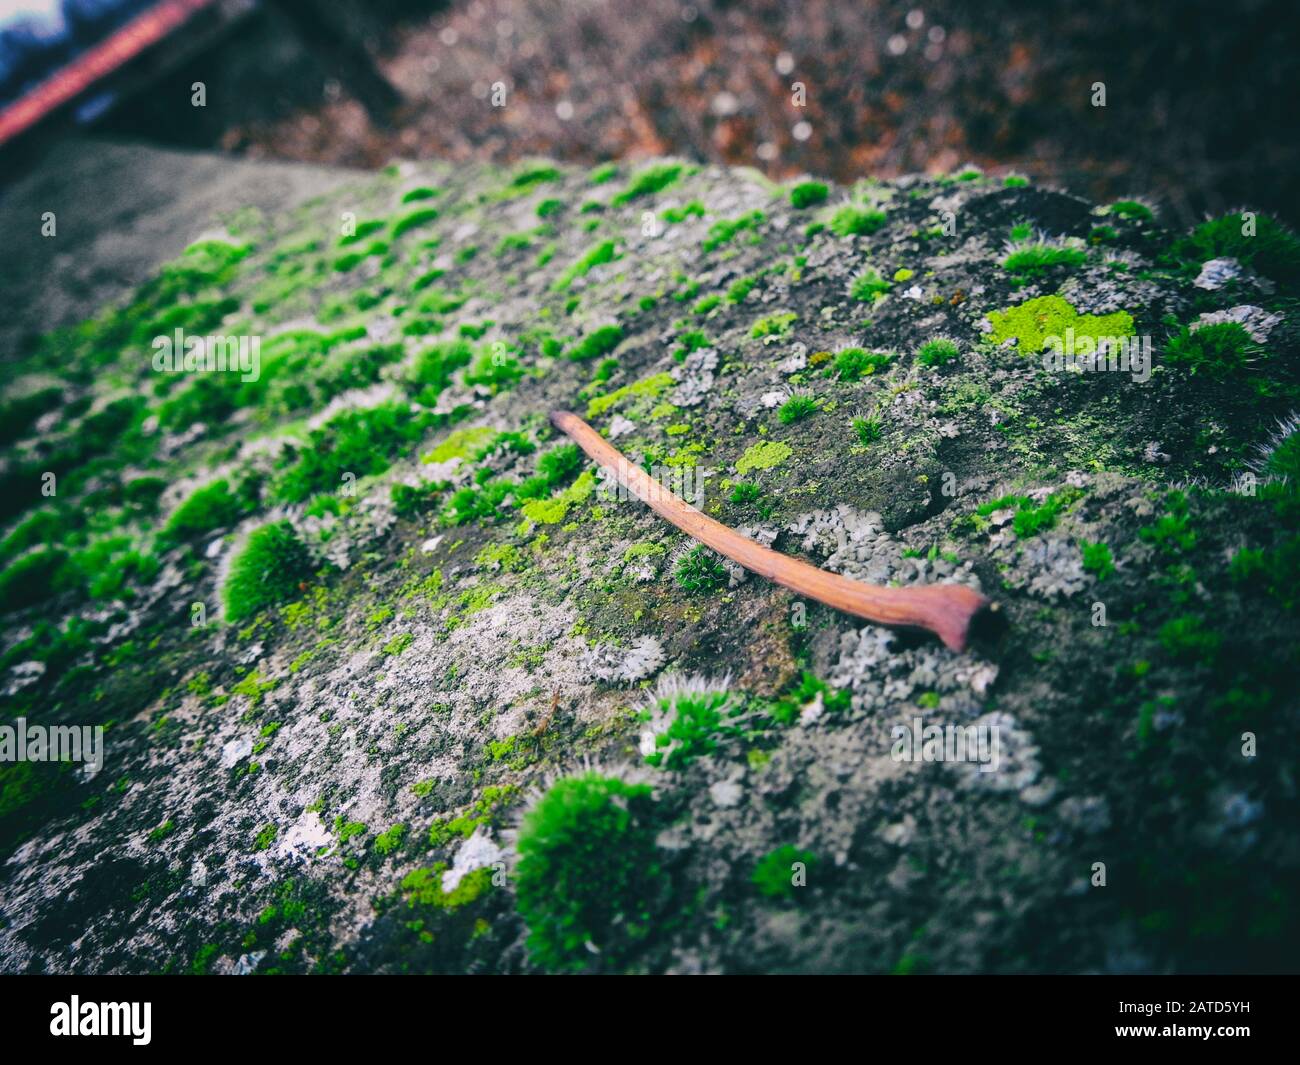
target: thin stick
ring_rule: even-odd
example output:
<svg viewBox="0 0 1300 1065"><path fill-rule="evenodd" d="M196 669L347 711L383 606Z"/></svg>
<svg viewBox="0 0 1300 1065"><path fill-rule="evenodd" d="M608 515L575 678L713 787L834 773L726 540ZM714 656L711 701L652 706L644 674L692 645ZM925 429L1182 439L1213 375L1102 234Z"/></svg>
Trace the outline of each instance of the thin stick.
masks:
<svg viewBox="0 0 1300 1065"><path fill-rule="evenodd" d="M611 471L622 485L661 516L686 533L749 570L829 606L883 625L910 627L931 631L954 651L964 650L972 618L990 604L985 597L963 585L947 584L894 588L872 585L834 574L771 550L708 517L651 478L647 472L633 464L575 413L555 410L550 415L551 424L574 440L595 463Z"/></svg>

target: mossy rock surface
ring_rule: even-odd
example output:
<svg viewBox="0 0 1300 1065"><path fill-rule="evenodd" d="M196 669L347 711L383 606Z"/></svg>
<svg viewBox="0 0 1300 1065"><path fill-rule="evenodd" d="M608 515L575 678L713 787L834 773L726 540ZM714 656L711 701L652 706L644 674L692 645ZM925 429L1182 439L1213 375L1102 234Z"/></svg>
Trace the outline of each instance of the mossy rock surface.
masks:
<svg viewBox="0 0 1300 1065"><path fill-rule="evenodd" d="M365 176L252 168L183 212L184 188L209 172L156 153L177 198L157 215L186 236L106 306L60 260L5 363L0 676L9 720L106 726L104 768L0 763L0 969L36 972L430 971L1180 971L1294 969L1297 799L1297 507L1292 414L1300 405L1294 237L1268 226L1268 254L1251 257L1222 222L1190 239L1147 216L978 175L873 181L797 197L750 172L667 161L592 173L546 162L510 169L408 163ZM931 640L867 624L721 566L635 501L617 498L546 420L552 408L574 409L717 519L823 567L877 583L965 582L997 600L1002 624L957 655ZM1045 298L1053 321L1120 322L1125 343L1150 339L1150 374L1055 371L1016 341L1015 308ZM175 330L260 339L259 374L156 372L150 342ZM549 898L536 877L519 906L517 828L536 867L600 857L633 837L636 853L608 856L618 899ZM896 759L896 730L916 722L998 730L998 766ZM1003 268L1012 228L1072 253L1027 277ZM77 228L110 224L73 198L59 217L90 271L114 260ZM1238 321L1250 339L1206 362L1183 329ZM562 787L542 817L527 816L556 778L606 779L565 819ZM830 224L847 201L885 221L857 228ZM937 337L957 352L917 357Z"/></svg>

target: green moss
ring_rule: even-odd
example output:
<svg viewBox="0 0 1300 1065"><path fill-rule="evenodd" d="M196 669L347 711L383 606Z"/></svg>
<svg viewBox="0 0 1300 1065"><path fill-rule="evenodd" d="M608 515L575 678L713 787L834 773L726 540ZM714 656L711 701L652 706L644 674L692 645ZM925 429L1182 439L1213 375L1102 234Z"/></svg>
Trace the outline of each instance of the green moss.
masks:
<svg viewBox="0 0 1300 1065"><path fill-rule="evenodd" d="M771 469L783 463L793 453L790 445L777 441L765 441L750 446L736 463L737 474L745 475L755 470Z"/></svg>
<svg viewBox="0 0 1300 1065"><path fill-rule="evenodd" d="M494 394L509 389L522 378L524 371L522 365L518 359L502 346L490 345L482 348L464 373L464 382L469 385L481 385L489 388Z"/></svg>
<svg viewBox="0 0 1300 1065"><path fill-rule="evenodd" d="M703 204L697 199L682 206L669 208L662 213L663 219L671 224L678 224L690 217L703 217L706 212Z"/></svg>
<svg viewBox="0 0 1300 1065"><path fill-rule="evenodd" d="M599 185L604 184L611 180L619 174L619 166L611 161L600 165L592 169L588 175L588 180L591 185Z"/></svg>
<svg viewBox="0 0 1300 1065"><path fill-rule="evenodd" d="M730 285L725 296L729 303L741 303L749 294L757 283L757 279L753 277L746 277L738 279Z"/></svg>
<svg viewBox="0 0 1300 1065"><path fill-rule="evenodd" d="M806 707L819 702L825 711L838 714L850 708L852 697L849 691L832 688L806 669L798 681L790 690L779 697L769 708L770 715L780 724L789 726L797 723Z"/></svg>
<svg viewBox="0 0 1300 1065"><path fill-rule="evenodd" d="M587 418L597 417L623 404L626 400L636 398L656 398L669 389L675 387L676 382L669 373L660 373L620 388L604 396L594 398L588 403Z"/></svg>
<svg viewBox="0 0 1300 1065"><path fill-rule="evenodd" d="M584 471L572 486L548 499L529 499L521 505L520 510L527 523L558 524L566 518L571 506L584 501L590 496L595 487L595 476L589 471Z"/></svg>
<svg viewBox="0 0 1300 1065"><path fill-rule="evenodd" d="M374 843L375 850L381 855L387 855L397 850L403 842L407 829L407 825L403 823L398 823L376 836Z"/></svg>
<svg viewBox="0 0 1300 1065"><path fill-rule="evenodd" d="M1160 628L1157 634L1165 650L1178 660L1189 663L1213 664L1222 642L1222 636L1218 633L1207 629L1202 618L1195 615L1183 615L1169 621Z"/></svg>
<svg viewBox="0 0 1300 1065"><path fill-rule="evenodd" d="M917 352L917 359L921 364L932 367L941 366L957 358L960 353L955 342L946 338L935 338L921 345Z"/></svg>
<svg viewBox="0 0 1300 1065"><path fill-rule="evenodd" d="M712 251L732 241L740 232L758 228L767 218L761 210L754 210L730 219L722 219L711 225L701 245L705 252Z"/></svg>
<svg viewBox="0 0 1300 1065"><path fill-rule="evenodd" d="M883 434L882 424L879 418L873 417L853 417L851 424L852 428L862 445L867 446L878 441Z"/></svg>
<svg viewBox="0 0 1300 1065"><path fill-rule="evenodd" d="M805 873L810 874L817 862L816 856L812 853L787 844L780 847L766 855L758 862L750 880L764 897L776 899L792 899L798 889L795 883L796 864L802 865Z"/></svg>
<svg viewBox="0 0 1300 1065"><path fill-rule="evenodd" d="M1243 370L1261 351L1241 324L1234 322L1221 322L1196 328L1184 327L1169 342L1165 355L1166 361L1171 365L1181 367L1191 374L1223 380Z"/></svg>
<svg viewBox="0 0 1300 1065"><path fill-rule="evenodd" d="M254 852L264 851L268 849L278 836L278 827L273 823L269 823L259 830L254 839L253 848Z"/></svg>
<svg viewBox="0 0 1300 1065"><path fill-rule="evenodd" d="M632 961L641 945L656 931L655 904L665 879L665 869L654 839L659 831L649 787L588 773L556 781L525 816L519 830L517 846L519 860L515 879L518 910L528 929L527 947L534 964L553 971L583 970L598 958L602 968L619 969Z"/></svg>
<svg viewBox="0 0 1300 1065"><path fill-rule="evenodd" d="M435 208L429 207L415 210L403 215L392 224L391 239L396 240L411 230L425 226L439 218L439 211Z"/></svg>
<svg viewBox="0 0 1300 1065"><path fill-rule="evenodd" d="M853 347L838 351L830 368L843 380L852 381L884 371L892 360L892 354L876 352L869 352L861 348Z"/></svg>
<svg viewBox="0 0 1300 1065"><path fill-rule="evenodd" d="M289 601L298 595L302 584L312 577L313 567L309 553L297 537L290 522L285 521L260 527L253 532L234 559L222 593L228 620L235 623L245 620L266 607Z"/></svg>
<svg viewBox="0 0 1300 1065"><path fill-rule="evenodd" d="M1082 564L1085 571L1095 574L1099 581L1104 580L1116 572L1110 548L1107 544L1098 542L1080 541L1080 546L1083 560Z"/></svg>
<svg viewBox="0 0 1300 1065"><path fill-rule="evenodd" d="M6 613L38 604L75 580L75 572L67 552L60 548L47 547L36 549L21 556L0 572L0 612Z"/></svg>
<svg viewBox="0 0 1300 1065"><path fill-rule="evenodd" d="M793 324L797 319L797 314L793 312L783 312L763 317L754 324L751 330L751 334L754 338L775 337L786 337L790 332Z"/></svg>
<svg viewBox="0 0 1300 1065"><path fill-rule="evenodd" d="M617 257L615 242L607 240L594 245L581 257L567 268L552 285L553 291L564 291L577 279L585 276L596 266L614 261Z"/></svg>
<svg viewBox="0 0 1300 1065"><path fill-rule="evenodd" d="M891 282L883 278L876 269L869 267L861 272L851 284L850 291L852 298L861 302L871 302L883 298L888 292L892 286Z"/></svg>
<svg viewBox="0 0 1300 1065"><path fill-rule="evenodd" d="M778 408L777 415L779 421L783 424L792 424L817 412L819 408L819 402L811 396L797 393L791 396Z"/></svg>
<svg viewBox="0 0 1300 1065"><path fill-rule="evenodd" d="M676 182L682 175L684 169L682 165L671 163L660 163L644 168L632 177L625 188L610 201L615 206L622 206L636 199L656 194Z"/></svg>
<svg viewBox="0 0 1300 1065"><path fill-rule="evenodd" d="M1009 272L1030 277L1035 277L1057 267L1078 267L1086 261L1086 252L1082 249L1066 245L1059 245L1041 240L1014 245L1001 264Z"/></svg>
<svg viewBox="0 0 1300 1065"><path fill-rule="evenodd" d="M428 187L418 187L410 190L402 196L401 203L404 204L430 199L440 195L440 191L434 188Z"/></svg>
<svg viewBox="0 0 1300 1065"><path fill-rule="evenodd" d="M567 353L568 358L575 361L585 361L605 355L613 351L623 339L623 330L617 325L608 325L598 328L586 336Z"/></svg>
<svg viewBox="0 0 1300 1065"><path fill-rule="evenodd" d="M821 182L810 181L797 184L790 191L789 196L792 206L796 209L805 209L825 202L829 192L828 186Z"/></svg>
<svg viewBox="0 0 1300 1065"><path fill-rule="evenodd" d="M169 819L164 822L153 829L147 834L146 840L148 844L155 845L173 833L176 828L175 820Z"/></svg>
<svg viewBox="0 0 1300 1065"><path fill-rule="evenodd" d="M1270 216L1263 214L1254 215L1252 233L1251 222L1238 212L1202 223L1172 246L1171 255L1176 259L1198 264L1214 258L1231 257L1273 280L1290 283L1300 279L1300 238Z"/></svg>
<svg viewBox="0 0 1300 1065"><path fill-rule="evenodd" d="M1058 295L1049 295L1035 298L1003 311L992 311L988 316L993 328L992 338L996 343L1015 337L1019 351L1027 356L1041 353L1048 337L1065 338L1067 329L1073 329L1076 338L1086 336L1094 339L1133 336L1135 331L1132 316L1124 310L1104 315L1080 315L1070 303Z"/></svg>
<svg viewBox="0 0 1300 1065"><path fill-rule="evenodd" d="M681 557L674 569L675 581L685 590L696 593L708 593L726 586L730 579L729 574L715 553L702 546L696 546Z"/></svg>
<svg viewBox="0 0 1300 1065"><path fill-rule="evenodd" d="M1154 524L1139 529L1139 538L1153 545L1164 554L1175 555L1192 549L1197 541L1197 535L1192 526L1186 497L1181 491L1170 491L1164 499L1168 509Z"/></svg>
<svg viewBox="0 0 1300 1065"><path fill-rule="evenodd" d="M716 308L722 301L722 297L716 294L712 294L698 301L692 309L695 315L704 315Z"/></svg>
<svg viewBox="0 0 1300 1065"><path fill-rule="evenodd" d="M762 490L758 485L747 482L739 482L734 485L729 498L731 503L738 505L745 505L755 501L762 496Z"/></svg>
<svg viewBox="0 0 1300 1065"><path fill-rule="evenodd" d="M288 451L293 461L287 461L274 482L272 494L277 501L288 503L302 502L315 494L337 491L344 482L344 475L349 474L357 479L383 472L396 459L408 452L410 448L438 418L425 412L413 410L405 403L391 402L373 408L344 411L310 434L305 445Z"/></svg>
<svg viewBox="0 0 1300 1065"><path fill-rule="evenodd" d="M874 208L852 205L846 205L837 209L831 218L829 225L832 232L841 237L872 234L884 226L887 217L885 212Z"/></svg>
<svg viewBox="0 0 1300 1065"><path fill-rule="evenodd" d="M235 524L245 512L245 504L230 491L229 483L222 479L196 490L174 511L163 530L164 538L170 540L184 540Z"/></svg>
<svg viewBox="0 0 1300 1065"><path fill-rule="evenodd" d="M382 650L383 654L390 656L395 656L399 655L407 649L414 640L414 635L408 632L398 634L383 645Z"/></svg>

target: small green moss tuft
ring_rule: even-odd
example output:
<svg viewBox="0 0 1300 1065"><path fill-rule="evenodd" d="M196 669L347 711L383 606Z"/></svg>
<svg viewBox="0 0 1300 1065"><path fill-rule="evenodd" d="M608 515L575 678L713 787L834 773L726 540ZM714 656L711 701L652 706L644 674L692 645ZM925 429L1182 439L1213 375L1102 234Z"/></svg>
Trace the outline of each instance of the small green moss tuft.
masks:
<svg viewBox="0 0 1300 1065"><path fill-rule="evenodd" d="M1170 340L1165 354L1168 364L1181 367L1194 375L1200 374L1217 379L1224 379L1242 370L1259 354L1260 350L1243 326L1236 322L1220 322L1193 329L1185 326Z"/></svg>
<svg viewBox="0 0 1300 1065"><path fill-rule="evenodd" d="M935 338L921 345L917 352L917 359L921 364L932 367L941 366L957 358L959 354L959 350L955 342L947 338Z"/></svg>
<svg viewBox="0 0 1300 1065"><path fill-rule="evenodd" d="M595 245L576 261L568 267L552 285L553 291L564 291L577 279L585 276L596 266L614 261L617 257L615 242L607 240Z"/></svg>
<svg viewBox="0 0 1300 1065"><path fill-rule="evenodd" d="M855 381L865 376L870 376L887 369L893 357L889 353L869 352L862 348L854 347L841 350L836 355L831 368L842 380Z"/></svg>
<svg viewBox="0 0 1300 1065"><path fill-rule="evenodd" d="M778 420L783 424L792 424L817 412L819 408L819 403L813 396L797 393L788 398L778 409L777 414Z"/></svg>
<svg viewBox="0 0 1300 1065"><path fill-rule="evenodd" d="M234 559L223 590L227 619L236 623L247 619L266 607L289 601L299 594L302 584L311 578L313 571L310 555L287 520L261 527L253 532Z"/></svg>
<svg viewBox="0 0 1300 1065"><path fill-rule="evenodd" d="M701 545L686 552L678 562L674 570L674 577L680 587L691 593L708 593L726 586L730 579L728 572L714 552Z"/></svg>
<svg viewBox="0 0 1300 1065"><path fill-rule="evenodd" d="M244 505L230 490L229 483L223 478L196 490L175 510L164 527L163 538L169 541L181 541L210 532L216 529L229 527L237 522L244 512Z"/></svg>
<svg viewBox="0 0 1300 1065"><path fill-rule="evenodd" d="M682 176L683 168L681 164L663 163L651 165L632 176L624 190L617 194L611 202L615 206L621 206L639 198L656 194L674 183Z"/></svg>
<svg viewBox="0 0 1300 1065"><path fill-rule="evenodd" d="M826 184L815 181L801 182L791 189L789 195L792 206L796 209L804 209L824 203L828 196L829 190Z"/></svg>
<svg viewBox="0 0 1300 1065"><path fill-rule="evenodd" d="M591 332L566 353L568 358L574 361L585 361L606 355L613 351L623 339L623 330L617 325L605 325Z"/></svg>
<svg viewBox="0 0 1300 1065"><path fill-rule="evenodd" d="M878 441L883 435L882 425L880 419L875 417L856 417L852 419L852 427L862 445L867 446Z"/></svg>
<svg viewBox="0 0 1300 1065"><path fill-rule="evenodd" d="M1058 267L1078 267L1086 261L1087 255L1083 249L1067 245L1054 244L1042 239L1035 241L1017 243L1012 246L1001 264L1009 272L1030 277L1036 276Z"/></svg>
<svg viewBox="0 0 1300 1065"><path fill-rule="evenodd" d="M832 216L829 225L832 232L841 237L873 234L885 225L886 213L875 208L852 205L846 205L837 209Z"/></svg>
<svg viewBox="0 0 1300 1065"><path fill-rule="evenodd" d="M653 893L664 880L664 868L655 840L657 832L650 787L588 773L558 780L523 818L516 841L519 859L515 880L518 909L528 929L527 947L534 963L553 971L578 971L586 968L598 957L603 967L617 969L627 964L655 929Z"/></svg>
<svg viewBox="0 0 1300 1065"><path fill-rule="evenodd" d="M857 276L851 284L850 291L852 298L861 302L871 302L883 298L888 292L892 286L891 282L883 278L876 269L868 267Z"/></svg>
<svg viewBox="0 0 1300 1065"><path fill-rule="evenodd" d="M798 885L817 862L815 855L790 845L784 845L764 856L757 864L750 880L764 897L776 899L792 899Z"/></svg>

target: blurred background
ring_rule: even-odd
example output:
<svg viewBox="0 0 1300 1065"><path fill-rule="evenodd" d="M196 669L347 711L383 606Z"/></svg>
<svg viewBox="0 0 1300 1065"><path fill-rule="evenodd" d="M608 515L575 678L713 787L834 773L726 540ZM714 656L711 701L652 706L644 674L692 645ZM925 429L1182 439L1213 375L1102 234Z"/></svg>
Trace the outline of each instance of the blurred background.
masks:
<svg viewBox="0 0 1300 1065"><path fill-rule="evenodd" d="M758 167L777 179L807 172L842 179L950 169L969 162L1001 172L1010 169L1101 201L1141 194L1157 200L1176 224L1246 203L1298 221L1300 24L1294 0L1087 0L893 2L884 0L365 0L0 0L0 151L7 179L31 166L51 140L88 126L96 136L353 167L377 167L401 157L508 161L539 154L581 163L665 154ZM1092 105L1097 82L1105 83L1105 107ZM193 104L193 83L204 83L203 107Z"/></svg>

